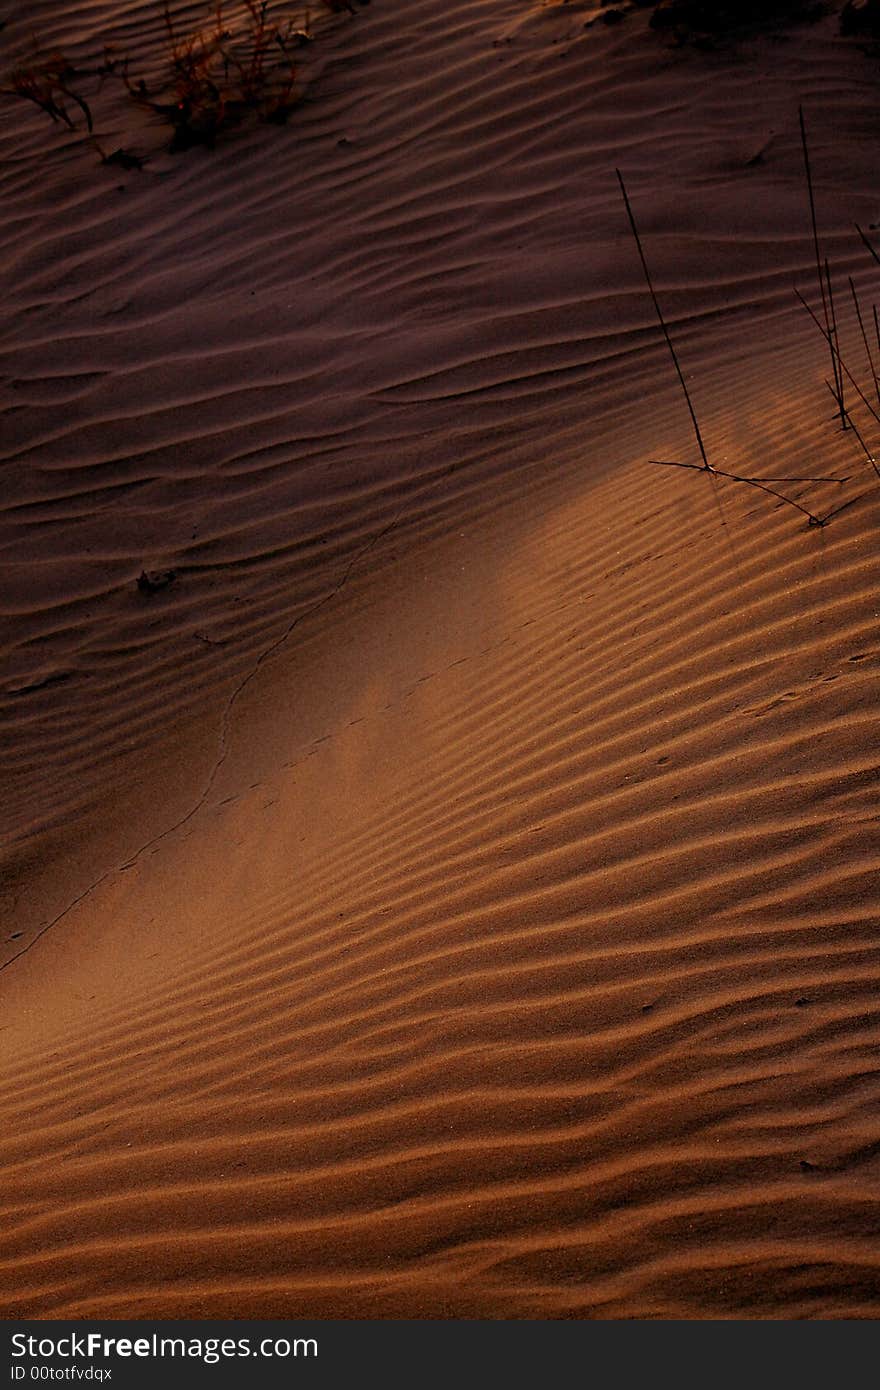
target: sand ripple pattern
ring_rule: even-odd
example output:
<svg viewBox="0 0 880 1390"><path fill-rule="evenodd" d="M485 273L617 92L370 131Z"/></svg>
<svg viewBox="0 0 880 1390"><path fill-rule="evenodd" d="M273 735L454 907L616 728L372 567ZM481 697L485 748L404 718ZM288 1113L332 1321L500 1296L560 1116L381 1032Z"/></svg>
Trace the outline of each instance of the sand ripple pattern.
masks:
<svg viewBox="0 0 880 1390"><path fill-rule="evenodd" d="M873 154L859 146L862 59L809 29L778 50L766 108L742 118L740 59L701 68L691 55L650 47L643 17L586 27L595 7L377 1L327 38L327 66L293 126L116 182L60 148L39 155L55 183L54 219L34 163L47 132L3 115L4 262L14 314L3 348L4 719L12 916L8 967L0 1087L0 1304L7 1316L876 1316L880 1307L880 1155L877 493L859 451L829 423L820 351L789 305L791 278L810 275L791 93L836 116L815 138L832 250L875 289L847 227L867 216ZM630 170L715 457L785 475L814 464L849 481L809 492L823 509L851 502L822 533L758 493L644 462L692 451L606 171ZM45 888L45 855L125 784L128 751L161 748L166 729L195 709L203 732L178 813L144 783L158 809L109 828L87 864ZM148 5L105 6L135 46L153 41ZM142 566L177 569L177 583L146 602L133 583ZM103 8L70 6L70 43L90 44ZM833 142L850 152L828 173Z"/></svg>

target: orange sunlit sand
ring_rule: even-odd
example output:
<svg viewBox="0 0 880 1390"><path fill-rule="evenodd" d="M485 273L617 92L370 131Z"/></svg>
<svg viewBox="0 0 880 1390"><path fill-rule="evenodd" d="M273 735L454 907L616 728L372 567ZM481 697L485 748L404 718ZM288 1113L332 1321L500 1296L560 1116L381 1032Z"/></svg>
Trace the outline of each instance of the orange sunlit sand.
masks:
<svg viewBox="0 0 880 1390"><path fill-rule="evenodd" d="M840 10L697 44L652 26L645 6L491 0L374 0L320 15L296 59L296 103L285 123L243 119L214 143L170 150L156 110L130 103L110 70L88 98L100 145L24 100L0 106L4 289L2 368L2 871L0 1305L5 1317L864 1317L880 1313L878 1066L878 574L880 399L869 366L879 240L880 61L840 25ZM164 23L153 0L33 0L26 23L0 4L7 67L39 41L77 64L126 53L132 75L154 71ZM621 198L619 167L709 459L721 474L794 480L777 486L826 525L756 487L651 460L700 464L698 445ZM818 235L835 293L838 358L824 340L798 109L808 127ZM204 6L173 6L184 27Z"/></svg>

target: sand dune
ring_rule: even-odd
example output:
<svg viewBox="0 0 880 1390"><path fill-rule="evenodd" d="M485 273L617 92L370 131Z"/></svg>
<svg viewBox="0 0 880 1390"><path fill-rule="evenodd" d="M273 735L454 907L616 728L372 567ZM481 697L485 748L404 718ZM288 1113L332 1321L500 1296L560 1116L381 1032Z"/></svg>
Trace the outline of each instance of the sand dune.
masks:
<svg viewBox="0 0 880 1390"><path fill-rule="evenodd" d="M837 34L837 16L701 51L654 34L642 9L609 26L596 5L377 0L326 22L308 57L306 97L287 127L245 129L213 151L163 152L161 131L101 97L102 131L150 155L142 171L103 168L86 142L9 103L0 111L1 255L7 273L2 354L3 882L0 1304L6 1316L876 1317L878 1304L878 627L876 474L826 392L827 352L791 290L817 295L796 109L808 118L822 239L835 271L843 350L873 392L845 278L852 273L868 306L880 296L880 275L852 228L876 223L877 61ZM162 29L148 0L40 3L24 28L9 11L3 51L16 59L34 29L84 62L108 35L148 66ZM614 168L627 183L713 461L727 472L846 480L778 486L831 523L822 528L755 488L647 461L698 457L628 229ZM880 425L850 393L869 450ZM154 593L137 587L142 571L176 576Z"/></svg>

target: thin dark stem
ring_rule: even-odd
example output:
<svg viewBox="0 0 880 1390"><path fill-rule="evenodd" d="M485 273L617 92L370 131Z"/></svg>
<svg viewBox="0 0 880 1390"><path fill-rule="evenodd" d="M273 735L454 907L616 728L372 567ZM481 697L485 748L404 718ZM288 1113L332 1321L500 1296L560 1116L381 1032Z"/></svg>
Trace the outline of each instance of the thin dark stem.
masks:
<svg viewBox="0 0 880 1390"><path fill-rule="evenodd" d="M844 403L843 374L840 362L839 339L828 258L825 259L824 266L825 279L827 285L832 341L832 358L836 363L835 374L838 390L838 396L842 430L848 428L848 418Z"/></svg>
<svg viewBox="0 0 880 1390"><path fill-rule="evenodd" d="M724 476L733 481L753 486L773 496L795 508L808 517L812 525L822 526L823 522L808 509L796 501L782 494L771 487L755 479L743 477L729 473L723 473L718 476Z"/></svg>
<svg viewBox="0 0 880 1390"><path fill-rule="evenodd" d="M697 471L706 471L702 465L683 461L650 459L647 461L653 465L662 466L675 467Z"/></svg>
<svg viewBox="0 0 880 1390"><path fill-rule="evenodd" d="M841 484L849 481L849 475L843 477L831 476L817 476L796 475L792 476L749 477L742 480L751 482L762 483L796 482L801 483L832 483ZM704 471L700 465L678 461L650 459L650 463L661 466L671 466L692 469L696 471ZM719 471L713 468L713 472Z"/></svg>
<svg viewBox="0 0 880 1390"><path fill-rule="evenodd" d="M878 265L880 265L880 255L869 240L867 236L860 226L856 223L856 229L867 250Z"/></svg>
<svg viewBox="0 0 880 1390"><path fill-rule="evenodd" d="M849 475L842 477L832 476L800 476L802 475L761 477L751 475L742 481L758 483L788 483L841 484L849 481Z"/></svg>
<svg viewBox="0 0 880 1390"><path fill-rule="evenodd" d="M854 422L850 419L851 427L868 460L869 461L876 476L880 479L880 469L873 454L872 454L860 432Z"/></svg>
<svg viewBox="0 0 880 1390"><path fill-rule="evenodd" d="M786 496L758 479L738 475L712 467L710 470L714 476L755 487L793 507L803 514L808 517L810 524L821 527L826 523L797 501ZM649 460L650 463L660 466L670 466L690 468L696 471L706 471L696 465L683 463L677 461Z"/></svg>
<svg viewBox="0 0 880 1390"><path fill-rule="evenodd" d="M880 385L868 337L865 328L859 299L852 276L849 276L849 283L856 312L857 318L877 396L880 403Z"/></svg>
<svg viewBox="0 0 880 1390"><path fill-rule="evenodd" d="M696 414L684 376L664 317L654 288L630 202L621 172L618 168L616 172L633 236L637 246L648 289L650 294L686 400L704 469L711 470Z"/></svg>
<svg viewBox="0 0 880 1390"><path fill-rule="evenodd" d="M849 421L851 427L861 447L878 478L880 478L880 470L874 457L855 423L850 416ZM834 389L829 381L826 378L825 384L834 395Z"/></svg>
<svg viewBox="0 0 880 1390"><path fill-rule="evenodd" d="M838 396L842 395L840 388L841 384L838 380L838 369L835 359L833 340L831 336L831 325L822 268L822 261L819 242L812 177L803 108L799 106L799 120L811 218L817 276L827 336L831 353L832 371L835 382L838 386ZM840 407L842 413L843 407L841 398Z"/></svg>
<svg viewBox="0 0 880 1390"><path fill-rule="evenodd" d="M170 10L170 0L163 0L162 9L164 23L169 40L173 44L176 40L174 26Z"/></svg>
<svg viewBox="0 0 880 1390"><path fill-rule="evenodd" d="M826 525L835 517L867 496L875 489L869 489L869 490L849 499L827 513L823 520L822 524Z"/></svg>
<svg viewBox="0 0 880 1390"><path fill-rule="evenodd" d="M81 109L86 120L88 130L91 135L93 132L93 120L90 108L86 100L64 83L59 82L59 87L61 91Z"/></svg>
<svg viewBox="0 0 880 1390"><path fill-rule="evenodd" d="M862 401L875 419L880 423L880 415L865 395L856 379L845 362L840 356L840 365ZM795 293L798 299L810 316L819 331L827 340L827 336L817 316L795 286ZM835 400L839 402L838 392L834 390Z"/></svg>

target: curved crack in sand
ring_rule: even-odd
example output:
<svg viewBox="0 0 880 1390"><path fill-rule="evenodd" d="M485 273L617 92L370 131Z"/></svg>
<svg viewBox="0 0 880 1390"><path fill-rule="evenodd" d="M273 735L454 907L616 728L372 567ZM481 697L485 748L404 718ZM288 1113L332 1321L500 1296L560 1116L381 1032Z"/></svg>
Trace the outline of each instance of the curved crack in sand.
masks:
<svg viewBox="0 0 880 1390"><path fill-rule="evenodd" d="M25 955L48 933L110 878L131 868L149 851L190 822L206 804L229 753L229 734L231 717L238 700L269 658L283 647L299 624L328 604L342 591L358 564L397 524L403 512L401 507L387 524L378 530L350 560L337 584L313 605L296 616L279 636L260 652L250 669L234 688L224 707L220 723L217 754L201 794L191 808L181 817L142 845L124 862L106 870L73 899L53 918L42 926L25 946L0 966L0 972L4 971Z"/></svg>

